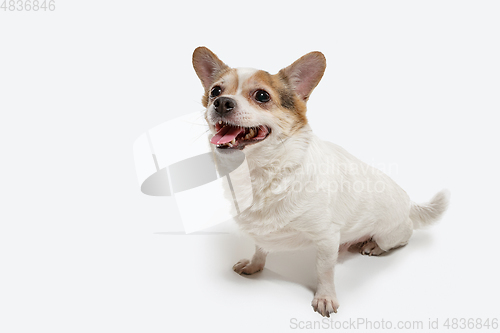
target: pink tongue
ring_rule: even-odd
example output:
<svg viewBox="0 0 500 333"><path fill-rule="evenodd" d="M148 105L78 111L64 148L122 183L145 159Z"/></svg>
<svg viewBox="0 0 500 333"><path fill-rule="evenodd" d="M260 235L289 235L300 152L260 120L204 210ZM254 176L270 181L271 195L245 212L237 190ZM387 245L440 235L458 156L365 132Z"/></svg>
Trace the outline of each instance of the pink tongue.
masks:
<svg viewBox="0 0 500 333"><path fill-rule="evenodd" d="M256 139L264 139L267 135L269 131L268 130L266 127L261 125L259 128L258 135L253 138Z"/></svg>
<svg viewBox="0 0 500 333"><path fill-rule="evenodd" d="M239 134L244 132L244 128L230 126L226 126L222 128L212 137L211 142L213 144L224 144L230 142L238 136Z"/></svg>

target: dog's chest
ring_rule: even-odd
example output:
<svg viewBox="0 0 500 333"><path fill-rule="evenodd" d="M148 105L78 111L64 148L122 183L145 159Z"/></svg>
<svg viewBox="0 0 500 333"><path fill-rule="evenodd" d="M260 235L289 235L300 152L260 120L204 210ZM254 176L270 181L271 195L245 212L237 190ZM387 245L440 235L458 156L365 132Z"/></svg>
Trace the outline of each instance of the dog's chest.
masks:
<svg viewBox="0 0 500 333"><path fill-rule="evenodd" d="M307 195L299 191L293 191L291 187L296 179L291 177L286 173L273 173L259 171L251 173L253 201L251 205L238 216L235 219L242 230L253 236L260 235L264 235L276 233L284 229L283 233L288 234L293 233L293 229L287 226L306 211L310 208L310 200L307 199ZM284 236L280 233L279 237Z"/></svg>
<svg viewBox="0 0 500 333"><path fill-rule="evenodd" d="M267 251L283 251L295 249L310 245L312 244L311 240L307 238L303 232L296 230L289 226L286 226L276 231L263 234L256 234L251 232L247 232L254 240L257 245L261 247Z"/></svg>

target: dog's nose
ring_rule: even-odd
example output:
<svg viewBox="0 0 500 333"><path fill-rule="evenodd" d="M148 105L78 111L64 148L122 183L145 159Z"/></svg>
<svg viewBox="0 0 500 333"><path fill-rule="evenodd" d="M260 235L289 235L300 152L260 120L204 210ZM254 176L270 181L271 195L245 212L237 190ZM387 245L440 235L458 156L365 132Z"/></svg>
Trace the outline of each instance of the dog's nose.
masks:
<svg viewBox="0 0 500 333"><path fill-rule="evenodd" d="M227 97L218 97L213 103L216 112L220 115L224 115L229 112L233 110L236 106L236 102L234 99Z"/></svg>

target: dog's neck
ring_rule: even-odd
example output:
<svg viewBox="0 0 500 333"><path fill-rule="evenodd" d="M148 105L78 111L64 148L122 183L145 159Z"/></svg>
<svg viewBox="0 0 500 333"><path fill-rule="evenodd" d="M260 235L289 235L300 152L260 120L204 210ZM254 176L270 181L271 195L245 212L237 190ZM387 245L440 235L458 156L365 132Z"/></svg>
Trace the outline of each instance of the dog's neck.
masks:
<svg viewBox="0 0 500 333"><path fill-rule="evenodd" d="M275 173L287 172L296 168L300 167L304 160L307 151L314 137L309 125L306 125L291 137L281 137L277 136L268 142L264 143L245 153L250 172L254 177L268 172Z"/></svg>

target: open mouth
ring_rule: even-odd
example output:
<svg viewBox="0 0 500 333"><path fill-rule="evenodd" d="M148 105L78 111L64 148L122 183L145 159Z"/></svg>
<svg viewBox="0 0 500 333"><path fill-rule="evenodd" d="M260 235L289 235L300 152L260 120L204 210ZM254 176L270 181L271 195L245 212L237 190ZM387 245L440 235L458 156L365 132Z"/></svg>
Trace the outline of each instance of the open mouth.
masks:
<svg viewBox="0 0 500 333"><path fill-rule="evenodd" d="M267 126L261 125L253 127L245 127L232 125L227 123L220 122L215 125L217 133L211 138L211 143L216 145L217 148L222 149L237 149L242 150L247 145L256 143L262 141L267 138L271 131Z"/></svg>

